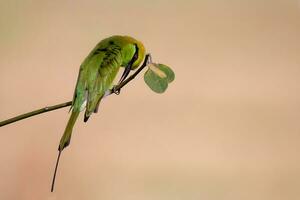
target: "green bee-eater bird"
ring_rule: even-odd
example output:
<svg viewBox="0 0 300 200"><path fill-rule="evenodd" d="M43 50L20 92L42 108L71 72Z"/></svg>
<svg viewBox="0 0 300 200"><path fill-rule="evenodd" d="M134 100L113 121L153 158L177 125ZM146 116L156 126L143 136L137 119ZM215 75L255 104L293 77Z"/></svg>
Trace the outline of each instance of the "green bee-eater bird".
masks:
<svg viewBox="0 0 300 200"><path fill-rule="evenodd" d="M57 160L51 190L53 192L56 173L60 155L64 148L68 146L70 143L73 127L79 115L79 113L85 109L84 122L88 120L92 113L96 113L100 102L106 93L110 91L112 84L118 72L120 67L125 67L124 71L119 82L120 83L125 80L131 70L136 69L144 59L145 55L145 49L143 44L134 38L127 36L112 36L99 42L83 62L80 67L79 73L71 107L71 114L58 148L59 153Z"/></svg>

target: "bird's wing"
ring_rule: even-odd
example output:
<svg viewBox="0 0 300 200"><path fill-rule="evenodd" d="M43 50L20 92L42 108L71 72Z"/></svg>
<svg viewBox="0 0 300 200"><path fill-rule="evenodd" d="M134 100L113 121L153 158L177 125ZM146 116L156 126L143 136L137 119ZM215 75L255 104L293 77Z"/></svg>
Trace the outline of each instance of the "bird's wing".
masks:
<svg viewBox="0 0 300 200"><path fill-rule="evenodd" d="M90 62L87 63L86 71L87 83L87 102L85 116L85 121L87 121L88 117L94 112L99 104L99 102L103 96L105 92L109 89L114 80L117 73L122 62L121 48L116 45L110 45L104 48L99 48L95 50L90 59Z"/></svg>
<svg viewBox="0 0 300 200"><path fill-rule="evenodd" d="M85 100L86 83L84 73L85 75L83 65L81 65L79 71L75 88L72 101L72 104L69 111L73 110L72 109L72 108L78 111L80 111L80 108L82 104Z"/></svg>

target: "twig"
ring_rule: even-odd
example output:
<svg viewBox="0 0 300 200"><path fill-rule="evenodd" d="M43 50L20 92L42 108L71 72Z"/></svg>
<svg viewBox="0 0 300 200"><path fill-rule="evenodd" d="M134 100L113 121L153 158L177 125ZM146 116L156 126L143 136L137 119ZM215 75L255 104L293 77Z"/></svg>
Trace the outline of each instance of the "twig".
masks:
<svg viewBox="0 0 300 200"><path fill-rule="evenodd" d="M72 105L72 101L68 101L70 102L67 102L51 106L49 106L33 111L14 117L0 122L0 127L13 123L17 121L21 120L40 114L47 112L48 112L62 108L67 107ZM151 60L151 55L149 54L148 53L145 57L143 64L135 71L135 73L130 76L125 80L118 85L116 86L112 89L110 94L119 94L120 89L123 87L136 77L136 75L140 73L149 63Z"/></svg>
<svg viewBox="0 0 300 200"><path fill-rule="evenodd" d="M0 127L8 124L13 123L20 120L40 114L51 111L62 108L70 106L72 103L72 101L68 101L70 102L67 102L59 104L52 106L45 107L37 110L20 115L0 122Z"/></svg>

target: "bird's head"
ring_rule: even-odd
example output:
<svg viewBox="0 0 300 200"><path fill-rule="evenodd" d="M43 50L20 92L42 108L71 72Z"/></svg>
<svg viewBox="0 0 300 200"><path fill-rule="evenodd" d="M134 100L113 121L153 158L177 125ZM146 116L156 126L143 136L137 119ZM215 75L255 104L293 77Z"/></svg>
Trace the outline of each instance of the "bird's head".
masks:
<svg viewBox="0 0 300 200"><path fill-rule="evenodd" d="M127 68L127 67L131 69L132 70L134 70L139 67L139 66L142 62L144 60L145 54L145 48L143 44L139 41L131 37L127 36L118 36L120 37L123 44L122 46L123 66L123 67Z"/></svg>
<svg viewBox="0 0 300 200"><path fill-rule="evenodd" d="M131 37L127 36L118 36L121 37L123 45L122 46L122 52L123 62L122 66L126 68L125 69L122 76L120 80L120 82L124 80L128 75L130 71L130 70L134 70L140 66L140 65L143 61L145 57L145 48L143 44L139 41Z"/></svg>

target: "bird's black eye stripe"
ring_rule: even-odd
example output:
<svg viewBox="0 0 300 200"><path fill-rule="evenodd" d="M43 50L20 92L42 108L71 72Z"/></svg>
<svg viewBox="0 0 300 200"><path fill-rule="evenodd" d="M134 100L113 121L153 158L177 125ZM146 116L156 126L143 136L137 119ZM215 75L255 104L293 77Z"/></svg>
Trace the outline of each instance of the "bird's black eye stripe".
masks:
<svg viewBox="0 0 300 200"><path fill-rule="evenodd" d="M131 61L132 65L138 58L138 53L139 49L136 43L135 45L135 49L136 49L132 59Z"/></svg>

